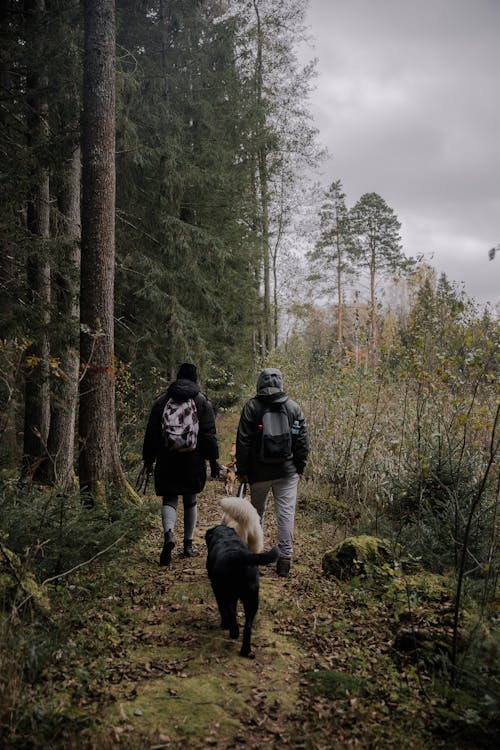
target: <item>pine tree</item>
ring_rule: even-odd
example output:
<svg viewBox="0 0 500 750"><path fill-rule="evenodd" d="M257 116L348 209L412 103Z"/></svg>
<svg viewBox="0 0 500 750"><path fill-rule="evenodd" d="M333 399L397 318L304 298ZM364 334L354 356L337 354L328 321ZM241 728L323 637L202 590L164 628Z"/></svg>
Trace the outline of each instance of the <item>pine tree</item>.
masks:
<svg viewBox="0 0 500 750"><path fill-rule="evenodd" d="M372 192L363 195L350 212L350 221L355 241L359 267L368 268L370 287L370 342L372 358L376 360L377 342L377 309L376 282L380 276L390 273L396 273L407 267L408 261L402 253L401 240L399 232L401 225L394 212L378 194Z"/></svg>
<svg viewBox="0 0 500 750"><path fill-rule="evenodd" d="M344 280L347 274L352 273L354 249L350 227L349 216L341 181L337 180L331 184L324 194L324 200L319 213L319 236L315 248L309 255L315 277L321 281L321 293L330 293L331 277L333 272L336 291L337 319L337 347L339 356L342 352L343 340L343 317L342 313L343 305Z"/></svg>

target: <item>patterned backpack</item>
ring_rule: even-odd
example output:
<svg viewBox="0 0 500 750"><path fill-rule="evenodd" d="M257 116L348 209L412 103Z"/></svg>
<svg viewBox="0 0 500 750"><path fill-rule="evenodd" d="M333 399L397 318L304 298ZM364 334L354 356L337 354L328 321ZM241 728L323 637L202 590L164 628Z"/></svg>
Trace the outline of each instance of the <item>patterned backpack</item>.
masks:
<svg viewBox="0 0 500 750"><path fill-rule="evenodd" d="M165 446L169 451L180 452L190 452L196 450L199 428L199 420L195 401L191 398L186 401L177 402L171 398L167 400L164 408L162 418L162 430Z"/></svg>

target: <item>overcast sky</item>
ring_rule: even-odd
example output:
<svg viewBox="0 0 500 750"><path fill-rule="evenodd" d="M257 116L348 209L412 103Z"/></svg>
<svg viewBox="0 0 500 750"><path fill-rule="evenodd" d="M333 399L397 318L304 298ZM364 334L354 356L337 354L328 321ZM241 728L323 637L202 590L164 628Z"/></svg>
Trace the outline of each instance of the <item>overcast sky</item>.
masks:
<svg viewBox="0 0 500 750"><path fill-rule="evenodd" d="M308 57L318 57L317 77L311 99L311 108L321 143L327 147L331 156L322 171L321 181L326 185L340 178L351 207L364 192L375 192L382 196L401 221L404 250L407 255L424 255L440 273L444 271L450 280L464 282L467 293L479 302L500 301L500 251L492 262L488 258L488 250L500 241L500 0L311 0L306 22L315 44Z"/></svg>

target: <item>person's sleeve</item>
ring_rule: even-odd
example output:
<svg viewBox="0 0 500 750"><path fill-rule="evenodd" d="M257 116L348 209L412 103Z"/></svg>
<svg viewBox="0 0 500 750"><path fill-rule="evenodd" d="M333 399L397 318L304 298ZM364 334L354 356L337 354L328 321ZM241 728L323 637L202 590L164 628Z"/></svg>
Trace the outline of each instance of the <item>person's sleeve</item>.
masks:
<svg viewBox="0 0 500 750"><path fill-rule="evenodd" d="M156 459L158 451L162 438L161 421L163 409L163 405L160 401L156 401L151 410L146 429L143 445L143 459L145 466L151 469Z"/></svg>
<svg viewBox="0 0 500 750"><path fill-rule="evenodd" d="M303 474L307 461L309 450L309 444L307 426L303 412L299 406L298 414L294 417L299 423L299 427L298 434L293 437L293 460L296 468L299 475Z"/></svg>
<svg viewBox="0 0 500 750"><path fill-rule="evenodd" d="M214 467L219 455L218 443L217 439L215 417L212 405L210 401L204 397L198 407L199 427L199 445L203 458L210 462L211 468Z"/></svg>
<svg viewBox="0 0 500 750"><path fill-rule="evenodd" d="M238 425L236 441L236 463L238 475L247 475L250 454L254 433L254 414L251 406L251 402L247 402L243 408Z"/></svg>

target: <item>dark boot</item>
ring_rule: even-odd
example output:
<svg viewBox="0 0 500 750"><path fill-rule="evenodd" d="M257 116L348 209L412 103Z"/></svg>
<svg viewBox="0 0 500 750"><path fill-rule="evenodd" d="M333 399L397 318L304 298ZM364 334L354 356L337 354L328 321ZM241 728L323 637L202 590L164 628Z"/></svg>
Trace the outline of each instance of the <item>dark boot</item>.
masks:
<svg viewBox="0 0 500 750"><path fill-rule="evenodd" d="M290 571L291 561L289 558L279 557L277 561L276 569L278 576L283 577L288 577Z"/></svg>
<svg viewBox="0 0 500 750"><path fill-rule="evenodd" d="M160 566L168 566L171 561L172 550L175 545L173 537L173 532L170 530L164 533L164 543L163 548L161 552L160 559Z"/></svg>
<svg viewBox="0 0 500 750"><path fill-rule="evenodd" d="M199 552L193 545L193 540L185 539L184 540L184 557L192 557L196 556L200 553Z"/></svg>

